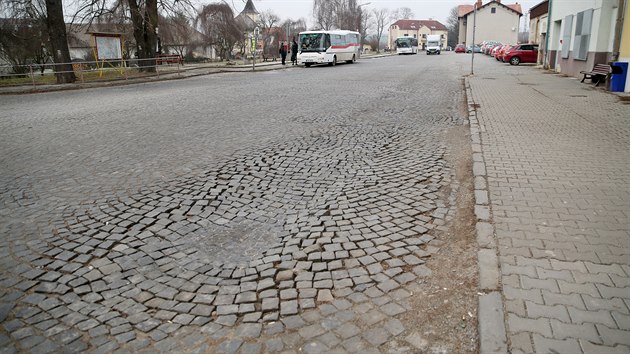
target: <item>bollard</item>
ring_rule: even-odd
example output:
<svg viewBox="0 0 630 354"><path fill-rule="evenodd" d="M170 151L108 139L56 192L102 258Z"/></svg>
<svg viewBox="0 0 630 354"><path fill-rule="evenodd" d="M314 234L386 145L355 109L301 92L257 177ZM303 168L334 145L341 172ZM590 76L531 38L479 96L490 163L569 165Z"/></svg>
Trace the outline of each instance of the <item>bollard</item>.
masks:
<svg viewBox="0 0 630 354"><path fill-rule="evenodd" d="M32 85L35 86L35 83L33 69L32 65L33 64L29 65L30 74L32 82Z"/></svg>

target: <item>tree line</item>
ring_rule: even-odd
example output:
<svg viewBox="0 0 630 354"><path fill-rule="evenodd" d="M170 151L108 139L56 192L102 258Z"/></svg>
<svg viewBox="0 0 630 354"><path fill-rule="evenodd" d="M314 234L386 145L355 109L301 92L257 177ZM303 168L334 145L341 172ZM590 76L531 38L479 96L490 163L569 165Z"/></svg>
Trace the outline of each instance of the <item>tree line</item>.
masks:
<svg viewBox="0 0 630 354"><path fill-rule="evenodd" d="M219 57L229 59L233 49L240 47L243 52L247 44L243 34L244 28L235 18L233 6L224 1L207 4L198 9L188 0L75 0L70 26L81 25L106 24L112 32L126 33L125 56L129 59L132 47L140 67L148 71L155 71L154 60L163 43L171 43L169 49L184 57L191 46L202 45L215 48ZM0 57L13 65L16 73L24 72L27 64L34 64L43 72L47 63L59 63L54 66L57 83L68 83L76 81L71 62L63 0L1 0L0 6ZM413 18L414 14L408 7L391 10L385 8L366 10L354 0L313 0L313 22L316 29L346 29L360 31L362 41L380 52L382 36L388 25L396 20ZM273 48L272 38L280 33L272 33L275 27L288 39L288 32L297 33L307 29L305 19L283 21L270 10L259 13L257 26L261 29L263 48Z"/></svg>

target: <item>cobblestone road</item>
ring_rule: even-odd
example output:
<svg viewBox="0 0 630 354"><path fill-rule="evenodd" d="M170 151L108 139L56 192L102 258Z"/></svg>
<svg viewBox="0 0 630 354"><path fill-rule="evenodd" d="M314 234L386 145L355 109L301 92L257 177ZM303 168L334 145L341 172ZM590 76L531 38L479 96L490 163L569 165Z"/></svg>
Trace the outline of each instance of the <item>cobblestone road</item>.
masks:
<svg viewBox="0 0 630 354"><path fill-rule="evenodd" d="M596 89L575 79L546 74L531 67L502 65L482 56L470 85L482 130L483 153L487 169L487 181L497 241L508 338L507 349L513 353L630 353L630 105L620 102L616 96Z"/></svg>
<svg viewBox="0 0 630 354"><path fill-rule="evenodd" d="M441 197L444 186L458 190L451 166L446 163L445 130L465 122L457 109L464 98L456 56L417 56L365 60L357 64L248 74L227 74L131 86L0 98L0 186L0 352L92 351L96 352L177 351L202 352L347 352L416 351L427 345L409 333L397 316L411 309L409 298L430 270L424 263L439 247L434 231L444 230L453 213L453 197Z"/></svg>

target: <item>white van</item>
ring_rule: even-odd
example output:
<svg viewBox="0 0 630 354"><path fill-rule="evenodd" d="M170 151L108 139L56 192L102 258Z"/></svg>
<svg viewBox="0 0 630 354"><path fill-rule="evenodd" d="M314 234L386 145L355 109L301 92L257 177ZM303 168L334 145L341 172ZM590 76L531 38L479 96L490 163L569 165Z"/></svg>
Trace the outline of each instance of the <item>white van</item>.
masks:
<svg viewBox="0 0 630 354"><path fill-rule="evenodd" d="M439 55L441 51L441 35L427 35L426 40L426 54L428 55L433 54L437 54Z"/></svg>

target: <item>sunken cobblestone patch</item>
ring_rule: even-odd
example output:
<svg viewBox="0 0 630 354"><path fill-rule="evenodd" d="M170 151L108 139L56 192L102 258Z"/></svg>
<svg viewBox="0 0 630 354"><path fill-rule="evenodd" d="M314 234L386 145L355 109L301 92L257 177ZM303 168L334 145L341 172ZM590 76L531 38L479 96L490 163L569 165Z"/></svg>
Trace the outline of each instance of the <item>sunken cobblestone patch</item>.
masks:
<svg viewBox="0 0 630 354"><path fill-rule="evenodd" d="M441 156L445 150L438 145L424 147L425 151L402 148L415 136L402 131L367 127L366 131L338 133L337 139L327 136L250 153L200 177L181 178L168 184L147 188L123 198L103 200L66 209L47 237L29 242L34 267L20 266L12 270L16 287L30 293L15 312L15 326L38 323L44 338L52 335L62 343L73 340L71 328L90 335L93 346L110 348L136 340L136 333L158 341L183 326L215 323L229 327L242 322L235 333L239 338L257 338L261 333L260 323L285 320L307 340L329 331L290 323L292 317L323 303L331 303L335 311L347 311L362 293L379 306L362 314L361 319L370 326L407 310L386 296L416 279L422 271L416 269L429 254L424 246L434 238L427 233L441 224L448 209L438 198L437 190L451 182ZM389 337L375 328L366 334L369 345L378 345ZM328 322L329 329L341 331L337 335L343 337L351 333L338 322ZM228 351L239 343L229 342L222 345ZM103 343L93 340L103 336L114 339ZM355 296L346 301L344 294Z"/></svg>
<svg viewBox="0 0 630 354"><path fill-rule="evenodd" d="M421 286L418 280L431 273L424 263L441 245L434 238L434 229L443 230L452 214L453 197L444 198L443 188L458 189L443 156L449 152L440 139L441 130L460 121L456 116L438 115L419 126L416 112L392 107L364 114L367 120L361 123L351 111L347 116L302 120L312 126L306 135L280 143L264 143L223 160L217 167L129 190L118 191L55 211L49 220L35 216L33 226L8 225L3 231L20 235L0 247L4 268L1 281L0 341L20 350L115 351L119 349L170 351L183 345L202 352L271 352L300 347L307 353L338 349L366 352L402 334L406 328L394 317L412 309L407 298ZM400 101L396 94L385 92L384 100Z"/></svg>

